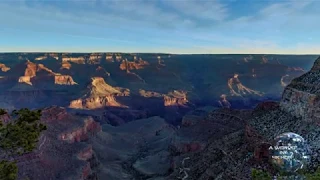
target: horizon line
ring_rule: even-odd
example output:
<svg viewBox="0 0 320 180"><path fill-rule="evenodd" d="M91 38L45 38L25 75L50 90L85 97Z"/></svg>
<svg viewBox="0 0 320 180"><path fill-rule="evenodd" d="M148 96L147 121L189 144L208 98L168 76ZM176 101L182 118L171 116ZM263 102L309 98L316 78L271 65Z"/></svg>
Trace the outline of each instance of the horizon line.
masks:
<svg viewBox="0 0 320 180"><path fill-rule="evenodd" d="M98 53L110 53L129 54L158 54L177 55L320 55L320 54L315 54L311 53L307 54L299 53L295 54L281 53L176 53L158 52L119 52L97 51L80 52L74 51L32 51L0 51L0 54L20 53L30 53L34 54L39 53L75 53L82 54L93 53L91 54Z"/></svg>

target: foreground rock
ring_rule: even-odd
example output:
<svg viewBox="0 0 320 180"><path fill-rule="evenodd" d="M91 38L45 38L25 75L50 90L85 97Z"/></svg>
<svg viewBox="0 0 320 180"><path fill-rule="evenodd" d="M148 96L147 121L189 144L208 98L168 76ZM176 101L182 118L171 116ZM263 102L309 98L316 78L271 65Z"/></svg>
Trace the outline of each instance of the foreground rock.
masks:
<svg viewBox="0 0 320 180"><path fill-rule="evenodd" d="M19 179L29 178L30 179L83 179L93 179L96 175L95 170L97 163L95 155L90 145L86 141L96 134L101 131L100 125L92 120L90 117L86 118L81 118L73 116L67 113L64 108L56 107L51 107L43 110L43 114L41 120L46 124L48 128L41 136L36 150L31 153L20 156L14 159L17 163L19 170Z"/></svg>

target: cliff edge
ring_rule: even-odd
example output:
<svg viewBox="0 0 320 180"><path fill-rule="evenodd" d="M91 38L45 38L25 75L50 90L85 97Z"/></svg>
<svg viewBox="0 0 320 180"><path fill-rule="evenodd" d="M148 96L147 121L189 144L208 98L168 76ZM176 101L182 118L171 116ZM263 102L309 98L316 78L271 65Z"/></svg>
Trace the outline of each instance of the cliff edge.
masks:
<svg viewBox="0 0 320 180"><path fill-rule="evenodd" d="M320 81L319 76L320 78L320 56L315 62L311 70L299 77L292 80L292 81L284 90L280 104L281 109L286 112L287 112L296 117L300 117L305 121L311 122L318 123L320 122L320 107L319 109L320 101L319 96L320 90L320 86L318 85Z"/></svg>

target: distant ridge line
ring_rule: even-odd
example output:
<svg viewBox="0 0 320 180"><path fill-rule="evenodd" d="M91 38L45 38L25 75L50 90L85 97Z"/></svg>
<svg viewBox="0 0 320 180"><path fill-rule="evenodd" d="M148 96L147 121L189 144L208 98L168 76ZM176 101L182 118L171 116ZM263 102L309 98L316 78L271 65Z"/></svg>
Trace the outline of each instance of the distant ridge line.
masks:
<svg viewBox="0 0 320 180"><path fill-rule="evenodd" d="M35 52L37 51L31 52L14 51L12 52L1 52L0 50L0 54L20 54L18 53L25 54L34 54L51 53L55 53L62 54L60 53L79 54L93 54L97 53L116 54L146 54L165 55L282 55L291 56L289 55L295 56L316 55L320 56L320 54L280 54L274 53L267 54L269 53L264 54L258 53L250 53L252 54L244 53L240 53L235 54L229 53L205 53L207 54L199 53L170 53L152 52L94 52L96 51L88 52L75 52L77 51L71 52L61 52L49 51Z"/></svg>

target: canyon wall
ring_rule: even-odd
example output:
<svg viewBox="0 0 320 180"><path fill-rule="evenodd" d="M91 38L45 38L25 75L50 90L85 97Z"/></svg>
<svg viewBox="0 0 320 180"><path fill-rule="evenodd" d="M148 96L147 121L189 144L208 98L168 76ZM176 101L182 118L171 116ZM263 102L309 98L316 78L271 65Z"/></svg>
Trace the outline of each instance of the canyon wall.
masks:
<svg viewBox="0 0 320 180"><path fill-rule="evenodd" d="M299 77L293 80L284 90L280 104L281 109L297 117L301 118L305 121L317 123L320 123L320 102L319 93L320 88L318 84L320 75L320 57L315 62L313 66L310 71Z"/></svg>

